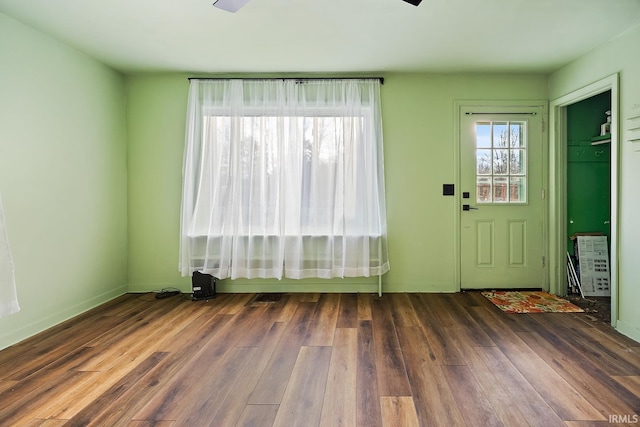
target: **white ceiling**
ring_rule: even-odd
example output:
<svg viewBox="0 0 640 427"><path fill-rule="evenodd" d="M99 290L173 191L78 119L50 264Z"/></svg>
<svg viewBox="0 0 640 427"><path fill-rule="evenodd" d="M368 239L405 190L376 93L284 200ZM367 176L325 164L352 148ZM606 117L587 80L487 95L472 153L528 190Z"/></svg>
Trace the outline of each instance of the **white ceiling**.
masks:
<svg viewBox="0 0 640 427"><path fill-rule="evenodd" d="M640 0L424 0L418 8L400 0L252 0L236 14L214 8L209 0L0 0L0 11L62 41L123 72L258 73L475 72L551 72L640 23Z"/></svg>

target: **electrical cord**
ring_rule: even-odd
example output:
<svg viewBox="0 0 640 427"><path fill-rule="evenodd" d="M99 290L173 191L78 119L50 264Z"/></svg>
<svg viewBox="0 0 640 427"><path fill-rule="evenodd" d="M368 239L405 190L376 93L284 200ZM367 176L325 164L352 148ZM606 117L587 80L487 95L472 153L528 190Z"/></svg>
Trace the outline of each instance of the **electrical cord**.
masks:
<svg viewBox="0 0 640 427"><path fill-rule="evenodd" d="M168 298L173 296L182 294L182 293L179 289L170 287L168 288L164 288L155 294L155 298L157 299L161 299Z"/></svg>
<svg viewBox="0 0 640 427"><path fill-rule="evenodd" d="M135 298L141 301L150 302L155 300L168 298L180 294L181 298L190 299L190 294L186 294L177 288L168 287L157 290L155 290L141 294L140 294Z"/></svg>

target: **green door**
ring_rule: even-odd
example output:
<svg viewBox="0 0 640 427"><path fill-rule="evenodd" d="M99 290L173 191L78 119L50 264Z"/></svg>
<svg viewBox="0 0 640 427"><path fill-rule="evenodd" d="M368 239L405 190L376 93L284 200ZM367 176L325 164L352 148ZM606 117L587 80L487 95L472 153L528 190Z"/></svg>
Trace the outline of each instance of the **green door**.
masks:
<svg viewBox="0 0 640 427"><path fill-rule="evenodd" d="M470 108L461 112L460 146L461 200L461 285L461 289L494 289L541 288L543 284L544 261L543 256L543 151L542 108L531 108L525 109L501 108L499 114L477 114Z"/></svg>

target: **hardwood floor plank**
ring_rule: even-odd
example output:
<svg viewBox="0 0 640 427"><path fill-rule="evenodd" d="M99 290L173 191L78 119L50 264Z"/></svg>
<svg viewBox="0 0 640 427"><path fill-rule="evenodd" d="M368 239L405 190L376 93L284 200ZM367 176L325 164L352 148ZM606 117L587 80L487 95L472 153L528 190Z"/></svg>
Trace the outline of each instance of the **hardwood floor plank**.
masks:
<svg viewBox="0 0 640 427"><path fill-rule="evenodd" d="M34 399L33 396L39 393L50 384L56 384L57 377L64 374L79 363L92 355L92 349L81 347L65 355L63 355L57 360L49 364L46 368L31 374L16 383L13 387L5 389L0 395L0 420L2 420L3 412L7 409L20 404L26 400L30 401Z"/></svg>
<svg viewBox="0 0 640 427"><path fill-rule="evenodd" d="M367 294L360 293L358 296L358 320L372 320L371 304L372 298L379 298L378 295L374 296L371 294Z"/></svg>
<svg viewBox="0 0 640 427"><path fill-rule="evenodd" d="M372 300L372 326L374 341L374 345L376 369L378 380L378 391L381 396L410 396L411 392L403 357L398 340L392 314L388 304L388 300L383 297Z"/></svg>
<svg viewBox="0 0 640 427"><path fill-rule="evenodd" d="M161 316L147 321L138 323L136 329L127 329L127 334L113 333L118 339L106 345L96 346L100 348L100 352L89 359L75 369L83 371L108 371L122 364L123 359L130 361L141 360L145 358L155 351L157 342L163 338L173 324L167 324ZM141 336L136 334L141 328L148 329L148 332Z"/></svg>
<svg viewBox="0 0 640 427"><path fill-rule="evenodd" d="M94 337L105 333L111 331L121 323L121 319L105 318L101 318L92 323L88 321L79 327L81 330L78 337L71 337L72 332L68 332L64 335L55 334L63 341L56 343L49 341L49 345L33 346L20 346L16 348L19 354L2 363L4 368L0 374L0 379L5 380L22 380L26 378L53 363L70 352L75 351L80 347L83 347ZM13 353L13 348L9 348L7 353ZM86 329L90 330L91 332L84 331Z"/></svg>
<svg viewBox="0 0 640 427"><path fill-rule="evenodd" d="M84 328L80 331L76 330L77 325L81 324L91 326L95 322L104 317L108 317L112 307L129 306L136 303L135 295L130 294L126 294L113 300L78 315L73 318L56 325L17 344L24 348L33 347L59 347L68 344L65 340L69 338L70 334L73 339L71 343L76 344L76 340L82 341L84 336L92 336L99 335L102 331L101 329L88 327ZM0 354L0 363L4 363L3 357Z"/></svg>
<svg viewBox="0 0 640 427"><path fill-rule="evenodd" d="M175 351L180 347L176 347L181 342L183 342L182 337L191 335L193 330L198 329L200 325L205 324L213 319L220 319L223 315L219 315L217 310L213 307L209 305L202 305L197 301L185 301L171 318L171 321L166 321L166 317L162 316L165 320L163 327L163 332L160 339L154 343L153 347L155 351L165 351L170 352ZM232 318L227 315L229 319Z"/></svg>
<svg viewBox="0 0 640 427"><path fill-rule="evenodd" d="M419 421L422 426L461 425L465 424L454 396L450 388L441 366L430 356L431 350L428 343L423 334L423 329L419 327L399 327L398 333L407 365L407 370L414 402Z"/></svg>
<svg viewBox="0 0 640 427"><path fill-rule="evenodd" d="M25 427L57 427L64 426L67 421L68 420L46 419L35 419L25 424Z"/></svg>
<svg viewBox="0 0 640 427"><path fill-rule="evenodd" d="M29 420L34 419L43 418L40 413L41 407L47 403L63 394L66 390L71 389L78 383L83 381L90 373L77 372L73 371L63 371L65 372L47 378L46 382L41 383L29 393L25 395L19 395L23 390L17 387L11 400L5 400L4 396L0 397L1 401L0 412L0 426L18 426L26 424Z"/></svg>
<svg viewBox="0 0 640 427"><path fill-rule="evenodd" d="M374 341L371 320L360 320L357 335L358 342L357 357L357 363L356 386L357 393L356 400L356 425L363 427L377 427L381 426L381 411L379 402L378 381L377 382L378 375L376 370Z"/></svg>
<svg viewBox="0 0 640 427"><path fill-rule="evenodd" d="M427 310L427 314L433 318L441 327L450 328L457 326L457 322L452 313L447 309L445 305L448 299L447 294L439 293L435 294L415 294L412 300L418 300L422 301L422 307Z"/></svg>
<svg viewBox="0 0 640 427"><path fill-rule="evenodd" d="M113 345L118 344L122 339L132 335L135 335L137 331L146 330L150 322L157 324L166 316L171 316L177 308L184 306L185 300L181 298L154 299L150 302L142 301L135 301L135 309L125 316L114 318L120 321L117 328L112 328L108 333L104 333L87 342L86 345L93 347L109 348Z"/></svg>
<svg viewBox="0 0 640 427"><path fill-rule="evenodd" d="M127 317L130 313L135 304L139 303L143 294L137 293L126 293L106 303L92 309L74 318L75 319L81 319L83 315L87 315L87 317L94 317L98 315L105 316ZM150 293L154 300L156 296Z"/></svg>
<svg viewBox="0 0 640 427"><path fill-rule="evenodd" d="M308 328L310 324L316 305L315 303L304 303L300 302L292 319L287 324L286 330L273 353L259 380L251 394L248 404L280 404L281 400L286 388L287 382L292 372Z"/></svg>
<svg viewBox="0 0 640 427"><path fill-rule="evenodd" d="M411 302L418 315L420 325L426 340L429 342L430 355L434 361L441 365L464 365L464 359L459 349L451 340L446 331L445 325L442 324L431 306L432 304L437 303L434 299L427 298L421 295L412 295Z"/></svg>
<svg viewBox="0 0 640 427"><path fill-rule="evenodd" d="M395 326L417 326L419 323L416 313L410 302L409 298L407 294L388 294L386 297L388 298Z"/></svg>
<svg viewBox="0 0 640 427"><path fill-rule="evenodd" d="M61 415L68 411L70 407L78 404L78 402L83 402L81 408L74 412L74 414L84 407L90 404L114 383L111 376L107 373L95 372L85 372L86 376L69 388L64 391L64 396L56 396L56 399L51 399L39 407L37 414L39 417L47 419L70 419L69 415Z"/></svg>
<svg viewBox="0 0 640 427"><path fill-rule="evenodd" d="M276 417L279 405L246 405L238 420L234 425L237 427L249 427L272 426ZM227 425L225 424L216 424L219 425Z"/></svg>
<svg viewBox="0 0 640 427"><path fill-rule="evenodd" d="M609 421L566 421L565 424L568 427L594 427L615 426L619 426L620 424L609 423Z"/></svg>
<svg viewBox="0 0 640 427"><path fill-rule="evenodd" d="M12 388L16 385L20 383L20 381L0 381L0 394L6 390Z"/></svg>
<svg viewBox="0 0 640 427"><path fill-rule="evenodd" d="M590 332L594 333L598 333L603 336L610 340L617 342L620 346L629 348L633 348L636 352L640 352L640 343L622 334L613 328L610 324L601 322L596 322L592 324L593 330Z"/></svg>
<svg viewBox="0 0 640 427"><path fill-rule="evenodd" d="M465 421L466 425L471 426L500 426L504 425L497 415L495 410L492 405L491 401L486 395L476 380L468 366L452 365L442 367L453 395L457 396L457 405Z"/></svg>
<svg viewBox="0 0 640 427"><path fill-rule="evenodd" d="M131 419L155 396L172 383L178 376L209 344L209 340L223 329L225 324L231 320L232 316L226 315L215 315L204 322L198 323L184 333L176 337L176 350L169 353L155 368L124 392L107 413L103 415L116 425ZM108 389L115 386L119 379L106 372L103 381L86 390L82 390L85 394L82 398L73 401L62 413L52 415L56 418L71 418L90 405Z"/></svg>
<svg viewBox="0 0 640 427"><path fill-rule="evenodd" d="M500 315L503 313L478 307L471 309L477 314L476 321L486 326L487 333L519 371L563 420L601 420L602 416L598 410L583 397L550 366L543 360L525 343L518 336L506 319L512 317Z"/></svg>
<svg viewBox="0 0 640 427"><path fill-rule="evenodd" d="M455 294L445 294L442 300L443 308L447 310L451 314L454 321L454 326L460 330L464 335L464 339L469 345L476 346L494 346L496 345L470 314L465 310L463 293L457 293Z"/></svg>
<svg viewBox="0 0 640 427"><path fill-rule="evenodd" d="M640 396L640 376L613 376L612 378L616 381L621 384L630 391L636 396ZM633 409L640 414L640 406Z"/></svg>
<svg viewBox="0 0 640 427"><path fill-rule="evenodd" d="M300 301L302 302L317 303L319 300L322 294L320 293L305 293L304 295L303 293Z"/></svg>
<svg viewBox="0 0 640 427"><path fill-rule="evenodd" d="M213 387L219 386L222 378L228 379L224 370L229 369L234 370L246 363L242 356L247 354L242 348L222 353L203 352L198 359L194 361L194 365L180 371L133 416L133 420L159 421L170 420L177 421L181 416L200 415L195 409L200 409L208 403L210 393L215 391ZM231 360L234 356L237 360Z"/></svg>
<svg viewBox="0 0 640 427"><path fill-rule="evenodd" d="M320 419L331 354L331 347L302 347L300 351L273 424L274 427L281 426L286 427L318 425Z"/></svg>
<svg viewBox="0 0 640 427"><path fill-rule="evenodd" d="M269 319L265 318L268 307L263 306L261 307L246 307L240 312L234 315L231 319L212 339L218 347L222 353L233 346L246 346L261 339L255 336L252 330L267 331L264 322L269 323ZM243 333L238 333L238 331L243 331Z"/></svg>
<svg viewBox="0 0 640 427"><path fill-rule="evenodd" d="M192 405L185 405L184 400L177 410L177 424L188 426L202 426L207 425L216 415L221 408L221 404L226 398L240 376L245 370L258 351L258 347L246 348L235 347L229 350L226 356L219 364L218 369L212 373L211 378L205 378L200 389L196 390L190 392L188 399L198 404Z"/></svg>
<svg viewBox="0 0 640 427"><path fill-rule="evenodd" d="M223 300L224 304L220 309L219 314L228 314L233 315L237 314L242 311L244 307L248 304L251 299L255 297L255 294L227 294L226 296L227 298ZM199 301L199 303L215 303L215 300L211 300L209 301Z"/></svg>
<svg viewBox="0 0 640 427"><path fill-rule="evenodd" d="M234 325L241 325L245 323L247 318L238 318L234 318L223 327L218 334L209 340L210 345L204 348L197 356L192 359L191 363L175 374L165 385L134 418L138 420L176 420L184 413L200 405L202 401L207 399L213 387L218 387L218 381L222 378L227 378L227 371L231 370L234 372L246 363L246 357L251 353L251 349L233 347L233 337L229 335L229 330L235 330ZM215 385L210 385L211 381Z"/></svg>
<svg viewBox="0 0 640 427"><path fill-rule="evenodd" d="M524 341L550 366L584 397L605 417L609 414L630 413L640 407L640 398L624 388L611 377L604 375L601 369L584 357L582 353L576 350L561 338L551 332L542 330L538 333L526 332L518 333L519 337Z"/></svg>
<svg viewBox="0 0 640 427"><path fill-rule="evenodd" d="M392 313L389 304L389 299L386 295L380 298L374 298L371 302L372 324L375 340L381 349L399 348L399 344Z"/></svg>
<svg viewBox="0 0 640 427"><path fill-rule="evenodd" d="M570 336L572 341L577 348L590 352L598 358L598 360L607 361L604 365L607 367L607 372L611 375L640 375L640 354L632 347L621 345L614 340L608 338L597 332L593 329L572 329L566 336Z"/></svg>
<svg viewBox="0 0 640 427"><path fill-rule="evenodd" d="M163 331L153 324L154 332L151 336L155 341L149 341L149 337L144 338L129 351L124 351L120 354L113 356L119 363L112 362L105 368L103 365L105 380L93 385L89 384L84 385L77 390L79 395L77 400L74 400L72 405L63 408L59 408L59 412L51 414L51 416L60 417L65 417L74 415L88 402L96 399L126 375L131 368L131 364L150 356L154 351L155 347L172 347L164 342L168 338L178 343L181 341L171 334L164 338L159 338L158 330ZM217 326L223 326L231 317L225 318L219 315L216 322ZM176 321L174 322L165 322L169 325L180 327L180 323ZM211 329L207 329L207 337L216 335L211 333ZM189 302L183 303L190 306L188 310L193 313ZM195 353L198 346L189 349ZM192 326L191 330L196 331L199 329ZM189 336L189 334L185 334L182 328L184 336ZM122 363L123 359L128 363ZM216 330L219 332L224 328ZM114 348L122 348L118 346Z"/></svg>
<svg viewBox="0 0 640 427"><path fill-rule="evenodd" d="M281 312L279 316L275 321L280 322L286 322L291 321L293 317L301 302L302 298L305 294L293 294L289 295Z"/></svg>
<svg viewBox="0 0 640 427"><path fill-rule="evenodd" d="M173 421L142 421L137 420L129 422L125 425L128 427L171 427L176 425L177 424Z"/></svg>
<svg viewBox="0 0 640 427"><path fill-rule="evenodd" d="M395 397L389 396L381 396L382 425L386 427L418 427L419 424L414 403L412 398L408 396Z"/></svg>
<svg viewBox="0 0 640 427"><path fill-rule="evenodd" d="M248 363L246 369L240 375L234 385L230 387L227 397L221 402L219 411L215 415L210 424L212 426L220 426L235 425L247 405L249 398L272 356L275 349L284 332L286 325L280 322L272 324L271 328L267 333L261 345L254 354Z"/></svg>
<svg viewBox="0 0 640 427"><path fill-rule="evenodd" d="M340 301L338 319L336 324L336 328L357 328L358 320L358 294L351 293L349 294L342 294Z"/></svg>
<svg viewBox="0 0 640 427"><path fill-rule="evenodd" d="M358 344L357 329L353 328L340 328L335 330L334 345L332 349L327 381L323 401L320 426L355 426L357 417L356 413Z"/></svg>
<svg viewBox="0 0 640 427"><path fill-rule="evenodd" d="M303 343L304 346L330 346L332 345L335 332L341 295L333 293L331 294L326 294L320 295L312 321L314 327L308 329Z"/></svg>
<svg viewBox="0 0 640 427"><path fill-rule="evenodd" d="M511 397L513 404L525 418L530 425L543 427L552 426L561 426L564 424L562 419L553 408L551 402L547 402L527 380L513 363L502 351L499 347L476 347L475 349L483 363L491 369L497 381L497 385L503 388ZM561 396L556 396L558 398L564 398Z"/></svg>
<svg viewBox="0 0 640 427"><path fill-rule="evenodd" d="M116 401L130 388L144 376L160 363L163 359L167 357L167 353L155 353L137 366L126 376L120 381L71 418L67 424L69 427L90 425L92 422L96 425L101 425L95 421L105 414L111 414L111 409Z"/></svg>
<svg viewBox="0 0 640 427"><path fill-rule="evenodd" d="M539 326L539 324L533 316L536 316L540 313L532 314L522 314L516 315L503 313L499 308L494 305L478 291L474 291L472 292L465 292L464 296L472 302L467 308L473 311L481 307L483 308L493 315L498 315L500 318L502 323L510 330L514 332L535 332Z"/></svg>
<svg viewBox="0 0 640 427"><path fill-rule="evenodd" d="M475 347L472 346L467 348L464 354L466 363L490 402L497 416L505 426L526 426L530 424L518 408L517 395L512 394L513 387L507 386L506 388L502 383L507 375L501 377L494 372L495 370L483 362ZM559 423L562 421L556 416L555 422Z"/></svg>
<svg viewBox="0 0 640 427"><path fill-rule="evenodd" d="M285 307L287 299L285 299L279 302L264 305L263 312L258 312L258 316L250 327L244 329L244 332L237 338L239 338L234 345L241 347L257 347L261 346L276 320L280 318L281 314Z"/></svg>

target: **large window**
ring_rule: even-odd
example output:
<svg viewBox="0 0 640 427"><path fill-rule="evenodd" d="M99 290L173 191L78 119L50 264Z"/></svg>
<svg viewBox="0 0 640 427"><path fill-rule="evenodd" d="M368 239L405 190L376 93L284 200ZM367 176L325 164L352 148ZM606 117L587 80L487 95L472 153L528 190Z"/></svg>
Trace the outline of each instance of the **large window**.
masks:
<svg viewBox="0 0 640 427"><path fill-rule="evenodd" d="M254 277L333 277L378 275L388 271L381 132L378 82L370 80L332 80L322 81L266 80L262 81L210 80L192 81L186 139L182 215L181 271L185 275L197 270L212 274L219 278Z"/></svg>

